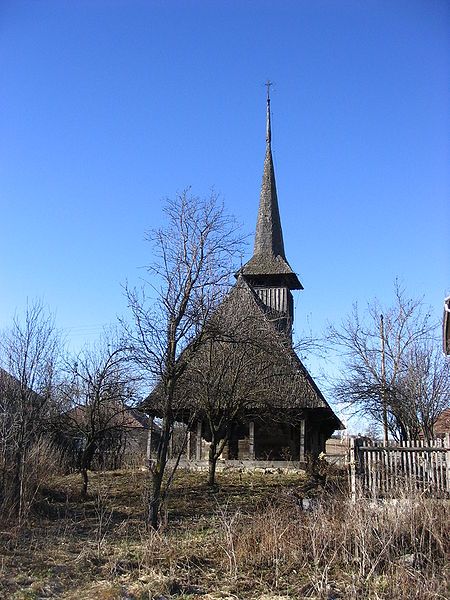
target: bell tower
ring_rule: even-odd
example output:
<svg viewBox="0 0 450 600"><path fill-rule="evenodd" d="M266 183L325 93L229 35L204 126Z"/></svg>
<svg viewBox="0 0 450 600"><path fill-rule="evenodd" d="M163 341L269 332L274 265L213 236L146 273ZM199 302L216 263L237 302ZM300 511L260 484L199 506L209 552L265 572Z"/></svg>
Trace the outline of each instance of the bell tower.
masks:
<svg viewBox="0 0 450 600"><path fill-rule="evenodd" d="M266 308L269 318L275 322L277 329L284 332L292 342L292 329L294 316L292 290L304 289L302 285L286 259L278 203L271 147L270 83L268 81L267 88L266 149L258 214L253 254L252 258L241 268L239 272L254 290Z"/></svg>

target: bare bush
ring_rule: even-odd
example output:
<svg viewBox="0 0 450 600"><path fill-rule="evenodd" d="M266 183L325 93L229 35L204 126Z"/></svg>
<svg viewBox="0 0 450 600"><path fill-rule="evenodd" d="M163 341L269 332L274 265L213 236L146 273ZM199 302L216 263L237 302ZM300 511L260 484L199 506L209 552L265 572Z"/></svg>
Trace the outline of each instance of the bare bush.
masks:
<svg viewBox="0 0 450 600"><path fill-rule="evenodd" d="M20 503L19 524L27 519L35 501L39 496L40 492L48 483L52 476L60 475L62 471L61 464L61 454L58 448L48 439L41 437L32 443L27 450L27 454L26 461L21 462L20 483ZM11 477L6 477L4 483L3 516L5 520L9 520L16 512L14 500L16 492L16 482L12 481Z"/></svg>
<svg viewBox="0 0 450 600"><path fill-rule="evenodd" d="M28 473L32 473L33 455L41 442L45 444L47 438L48 428L54 408L55 375L59 350L59 338L55 329L53 317L38 300L26 306L23 316L16 316L11 327L1 333L0 340L0 501L5 511L16 513L20 524L35 488L27 489Z"/></svg>
<svg viewBox="0 0 450 600"><path fill-rule="evenodd" d="M235 530L231 533L229 527L222 527L223 540L234 539L233 556L236 574L252 572L264 573L265 580L271 589L295 587L302 596L320 598L338 597L375 599L382 598L396 599L405 598L405 582L409 582L408 598L427 599L444 597L443 573L448 546L448 505L419 498L406 498L384 503L358 503L335 501L318 505L309 513L296 506L269 507L250 520L240 517L233 522ZM229 562L229 551L225 551L224 562Z"/></svg>
<svg viewBox="0 0 450 600"><path fill-rule="evenodd" d="M56 424L66 439L66 446L75 448L77 456L76 464L83 478L82 493L86 496L88 487L88 472L96 461L99 466L116 467L125 449L124 438L125 433L130 424L128 405L133 395L133 387L135 380L123 343L113 331L104 333L96 345L86 347L78 353L75 360L67 360L66 369L69 380L62 389L62 394L65 399L66 410Z"/></svg>

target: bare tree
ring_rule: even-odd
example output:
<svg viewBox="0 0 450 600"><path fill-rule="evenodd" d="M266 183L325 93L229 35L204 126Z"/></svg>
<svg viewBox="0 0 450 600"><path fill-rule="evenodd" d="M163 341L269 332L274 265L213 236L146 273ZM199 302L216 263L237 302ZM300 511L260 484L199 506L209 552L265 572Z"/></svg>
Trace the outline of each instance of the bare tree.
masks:
<svg viewBox="0 0 450 600"><path fill-rule="evenodd" d="M2 476L2 489L0 495L4 501L9 500L21 519L24 508L24 502L27 492L25 485L27 469L34 469L28 458L31 449L45 433L53 407L51 402L55 379L56 364L59 351L59 338L54 325L54 319L39 300L27 305L23 317L16 316L11 327L3 333L0 341L1 363L2 367L0 381L0 421Z"/></svg>
<svg viewBox="0 0 450 600"><path fill-rule="evenodd" d="M176 410L175 401L178 382L186 367L186 361L179 357L189 344L191 354L202 344L204 337L204 325L221 298L233 271L233 260L241 245L242 238L237 232L236 222L225 213L215 194L204 200L192 196L186 191L166 203L165 210L168 226L150 233L147 238L153 245L156 259L146 268L153 281L146 281L140 290L126 287L126 293L132 316L132 326L125 326L133 351L134 358L149 376L154 385L158 384L161 394L157 412L162 419L161 435L155 461L149 461L150 485L148 521L153 527L157 528L164 473L166 468L169 443L172 433Z"/></svg>
<svg viewBox="0 0 450 600"><path fill-rule="evenodd" d="M340 326L330 328L330 340L344 357L343 375L336 381L335 392L338 399L353 409L355 414L362 415L379 424L385 429L385 439L388 429L395 438L404 440L411 439L421 433L430 436L433 421L448 403L449 393L449 365L437 352L438 343L434 336L436 330L429 313L425 311L421 300L410 299L396 281L395 288L395 300L393 306L386 309L377 302L372 302L362 314L355 305L351 314Z"/></svg>
<svg viewBox="0 0 450 600"><path fill-rule="evenodd" d="M66 362L66 369L68 380L63 390L66 408L63 415L56 423L66 437L68 445L75 445L78 452L78 467L83 479L82 492L85 496L88 488L88 472L91 468L95 455L101 460L105 452L118 452L124 432L129 424L130 418L128 414L129 405L137 377L133 374L127 349L117 336L105 334L98 343L79 352L75 359Z"/></svg>
<svg viewBox="0 0 450 600"><path fill-rule="evenodd" d="M392 403L401 423L408 432L410 438L416 438L422 435L428 440L433 439L434 435L434 425L438 416L450 405L450 362L443 357L438 341L434 342L425 340L421 343L413 345L407 355L404 372L399 377L392 394Z"/></svg>

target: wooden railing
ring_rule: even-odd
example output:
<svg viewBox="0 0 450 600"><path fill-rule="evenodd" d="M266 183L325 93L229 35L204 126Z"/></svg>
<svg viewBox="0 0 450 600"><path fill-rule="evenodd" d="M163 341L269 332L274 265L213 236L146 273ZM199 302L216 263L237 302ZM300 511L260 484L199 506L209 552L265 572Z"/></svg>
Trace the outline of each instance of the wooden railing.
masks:
<svg viewBox="0 0 450 600"><path fill-rule="evenodd" d="M435 497L445 497L450 495L450 434L446 434L444 439L410 441L399 443L390 443L386 446L378 442L372 442L364 438L351 439L349 453L349 464L351 495L355 501L358 497L394 497L407 494L420 493Z"/></svg>

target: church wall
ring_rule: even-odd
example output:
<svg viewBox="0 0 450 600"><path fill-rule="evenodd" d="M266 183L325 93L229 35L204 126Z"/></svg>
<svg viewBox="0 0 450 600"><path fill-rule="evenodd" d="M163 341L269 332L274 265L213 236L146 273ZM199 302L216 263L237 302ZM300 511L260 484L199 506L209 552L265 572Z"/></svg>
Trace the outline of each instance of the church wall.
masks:
<svg viewBox="0 0 450 600"><path fill-rule="evenodd" d="M255 423L255 456L256 460L298 460L299 450L294 427L287 423Z"/></svg>

